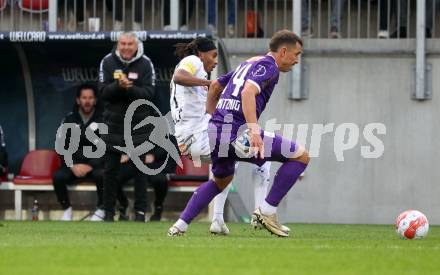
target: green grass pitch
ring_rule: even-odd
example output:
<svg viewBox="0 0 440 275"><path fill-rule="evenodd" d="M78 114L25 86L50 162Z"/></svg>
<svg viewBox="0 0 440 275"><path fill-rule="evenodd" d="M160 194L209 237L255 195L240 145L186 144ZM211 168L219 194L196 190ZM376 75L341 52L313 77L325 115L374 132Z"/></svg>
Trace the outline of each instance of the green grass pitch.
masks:
<svg viewBox="0 0 440 275"><path fill-rule="evenodd" d="M193 223L186 236L172 238L165 236L170 222L140 224L131 222L103 223L79 222L19 222L1 221L0 226L0 275L27 274L106 274L222 274L226 275L237 274L430 274L440 274L440 227L431 227L427 238L420 240L403 240L398 237L392 225L335 225L313 224L291 224L292 234L290 238L278 238L271 235L266 230L256 231L247 224L230 223L231 236L211 236L208 232L209 223Z"/></svg>

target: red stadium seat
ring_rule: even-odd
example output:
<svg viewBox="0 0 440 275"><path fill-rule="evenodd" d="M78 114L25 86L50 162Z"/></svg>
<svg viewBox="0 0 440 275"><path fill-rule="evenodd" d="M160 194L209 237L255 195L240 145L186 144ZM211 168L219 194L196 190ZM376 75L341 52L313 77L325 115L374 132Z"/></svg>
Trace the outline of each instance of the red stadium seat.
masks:
<svg viewBox="0 0 440 275"><path fill-rule="evenodd" d="M3 182L9 181L8 180L8 175L7 177L8 173L8 168L6 167L5 175L4 176L0 176L0 183Z"/></svg>
<svg viewBox="0 0 440 275"><path fill-rule="evenodd" d="M49 150L36 150L28 153L25 157L22 164L19 175L15 176L13 182L17 185L45 185L52 184L52 176L55 171L60 167L61 163L61 159L55 151Z"/></svg>
<svg viewBox="0 0 440 275"><path fill-rule="evenodd" d="M7 176L7 170L5 175L0 177L0 182L4 182L8 181Z"/></svg>
<svg viewBox="0 0 440 275"><path fill-rule="evenodd" d="M7 0L0 0L0 11L4 9L5 8L7 4Z"/></svg>
<svg viewBox="0 0 440 275"><path fill-rule="evenodd" d="M48 5L49 0L21 0L18 2L20 8L25 11L35 13L46 12L48 11L49 3Z"/></svg>
<svg viewBox="0 0 440 275"><path fill-rule="evenodd" d="M169 187L199 186L202 183L208 180L209 176L209 164L204 164L200 167L195 167L192 160L185 156L181 156L181 160L184 168L177 167L175 175L171 175L170 178Z"/></svg>

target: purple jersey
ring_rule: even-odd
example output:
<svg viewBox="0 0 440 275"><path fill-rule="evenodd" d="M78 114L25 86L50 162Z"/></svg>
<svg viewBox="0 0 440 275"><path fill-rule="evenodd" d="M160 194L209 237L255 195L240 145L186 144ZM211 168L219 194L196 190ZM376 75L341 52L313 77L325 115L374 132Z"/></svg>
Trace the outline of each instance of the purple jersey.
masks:
<svg viewBox="0 0 440 275"><path fill-rule="evenodd" d="M242 108L242 99L241 94L246 82L250 82L258 87L259 93L256 97L256 114L258 119L263 111L279 79L279 70L274 58L269 55L254 57L240 64L235 71L232 71L225 75L221 76L218 80L221 86L225 87L217 104L216 109L211 119L214 124L219 125L223 124L226 115L231 114L233 119L232 124L232 131L231 140L235 139L238 129L246 122Z"/></svg>

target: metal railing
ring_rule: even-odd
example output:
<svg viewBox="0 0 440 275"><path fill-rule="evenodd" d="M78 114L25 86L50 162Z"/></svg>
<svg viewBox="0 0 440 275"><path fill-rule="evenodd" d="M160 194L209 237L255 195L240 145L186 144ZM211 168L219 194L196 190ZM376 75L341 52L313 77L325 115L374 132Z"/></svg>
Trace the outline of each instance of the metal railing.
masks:
<svg viewBox="0 0 440 275"><path fill-rule="evenodd" d="M416 25L416 0L334 0L330 1L318 0L314 1L310 0L302 0L302 15L303 35L316 38L414 38ZM440 22L436 15L436 11L439 6L439 0L426 0L426 16L427 38L432 38L437 36L436 27Z"/></svg>
<svg viewBox="0 0 440 275"><path fill-rule="evenodd" d="M40 0L0 0L0 31L34 30L44 30L48 28L48 7L47 2Z"/></svg>
<svg viewBox="0 0 440 275"><path fill-rule="evenodd" d="M282 28L291 28L293 0L249 0L245 1L239 0L58 0L56 10L56 23L55 30L60 31L91 31L98 30L102 31L119 30L182 30L209 29L221 37L270 37L273 32ZM4 31L17 30L48 30L48 12L36 10L30 12L19 7L17 0L1 0L9 3L0 11L0 30ZM32 1L48 1L46 0L28 0Z"/></svg>
<svg viewBox="0 0 440 275"><path fill-rule="evenodd" d="M154 30L163 29L163 17L167 17L167 9L169 18L169 10L165 6L167 1L163 0L159 1L151 0L75 0L62 0L58 2L57 14L62 23L57 26L57 30L62 31L107 31L114 30L118 31L123 30Z"/></svg>
<svg viewBox="0 0 440 275"><path fill-rule="evenodd" d="M416 0L54 0L55 6L48 9L55 14L54 28L58 31L91 31L130 30L190 30L209 29L220 37L247 38L269 37L277 30L284 28L293 29L293 17L300 16L302 37L317 38L414 38L416 33ZM0 31L21 30L48 30L48 12L45 6L53 0L0 0ZM440 19L436 12L440 6L440 0L426 0L426 38L440 37L439 30ZM294 11L294 2L300 2L301 9Z"/></svg>

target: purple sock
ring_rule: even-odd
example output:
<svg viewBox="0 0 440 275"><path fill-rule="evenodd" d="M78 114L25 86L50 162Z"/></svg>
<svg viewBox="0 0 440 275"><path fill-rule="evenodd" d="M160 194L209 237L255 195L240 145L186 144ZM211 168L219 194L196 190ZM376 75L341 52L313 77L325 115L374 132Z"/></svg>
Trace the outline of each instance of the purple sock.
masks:
<svg viewBox="0 0 440 275"><path fill-rule="evenodd" d="M196 191L194 192L185 209L182 213L180 217L184 221L189 224L206 206L208 206L215 196L221 192L213 180L209 180L198 187Z"/></svg>
<svg viewBox="0 0 440 275"><path fill-rule="evenodd" d="M294 184L304 170L308 165L297 161L290 161L292 162L287 162L283 164L278 170L275 176L273 185L268 194L265 200L269 204L275 207L277 207L281 201Z"/></svg>

